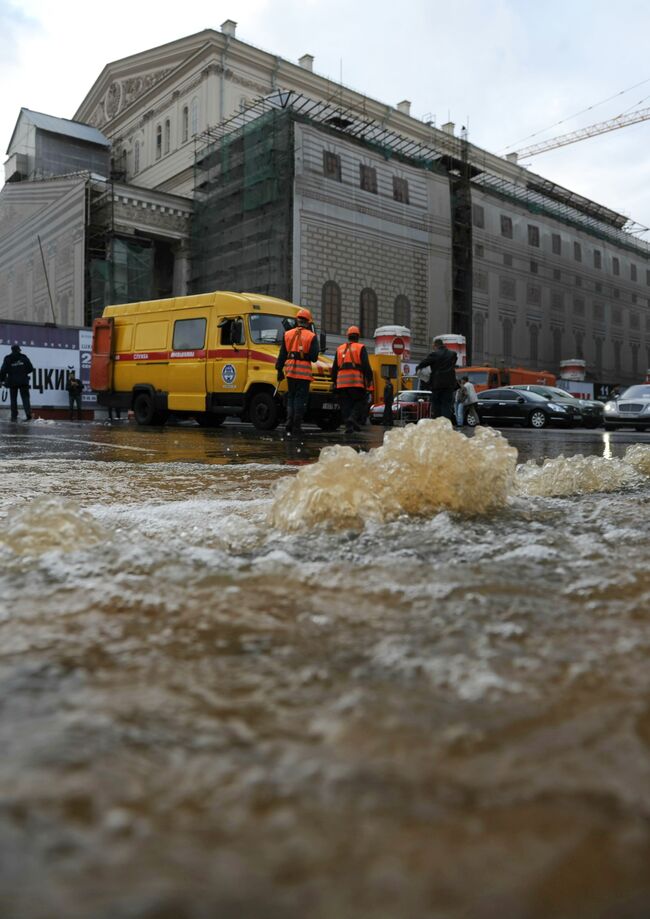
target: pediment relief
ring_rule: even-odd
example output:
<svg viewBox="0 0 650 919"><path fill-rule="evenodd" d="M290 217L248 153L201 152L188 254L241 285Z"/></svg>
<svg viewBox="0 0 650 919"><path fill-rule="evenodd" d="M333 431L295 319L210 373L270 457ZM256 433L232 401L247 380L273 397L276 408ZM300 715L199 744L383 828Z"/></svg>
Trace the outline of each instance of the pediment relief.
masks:
<svg viewBox="0 0 650 919"><path fill-rule="evenodd" d="M113 80L109 85L103 97L96 106L87 122L95 127L100 128L116 117L119 113L165 78L175 68L169 67L145 74L118 80Z"/></svg>

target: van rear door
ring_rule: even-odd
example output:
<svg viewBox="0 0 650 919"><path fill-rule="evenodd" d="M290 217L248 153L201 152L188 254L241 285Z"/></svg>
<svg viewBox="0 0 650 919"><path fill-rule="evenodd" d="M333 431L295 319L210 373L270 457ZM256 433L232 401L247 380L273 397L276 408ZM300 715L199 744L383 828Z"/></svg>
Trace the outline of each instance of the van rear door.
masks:
<svg viewBox="0 0 650 919"><path fill-rule="evenodd" d="M113 378L114 332L114 317L100 317L94 320L92 330L92 344L90 378L91 389L98 392L104 392L112 390Z"/></svg>

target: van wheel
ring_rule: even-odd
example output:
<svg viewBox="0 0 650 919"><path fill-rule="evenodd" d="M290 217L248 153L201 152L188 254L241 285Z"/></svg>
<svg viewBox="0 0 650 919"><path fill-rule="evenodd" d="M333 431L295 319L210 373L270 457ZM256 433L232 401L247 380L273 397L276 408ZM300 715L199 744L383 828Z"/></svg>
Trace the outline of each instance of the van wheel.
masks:
<svg viewBox="0 0 650 919"><path fill-rule="evenodd" d="M539 410L535 410L530 413L528 420L531 427L538 429L544 428L547 424L547 416L543 411Z"/></svg>
<svg viewBox="0 0 650 919"><path fill-rule="evenodd" d="M215 428L220 427L224 422L227 416L209 412L206 412L195 415L195 419L200 426L208 428Z"/></svg>
<svg viewBox="0 0 650 919"><path fill-rule="evenodd" d="M133 404L133 410L135 419L138 424L147 426L154 424L156 420L153 401L151 395L145 392L140 392L135 397Z"/></svg>
<svg viewBox="0 0 650 919"><path fill-rule="evenodd" d="M280 410L277 402L272 394L265 391L258 392L251 398L248 409L248 416L255 427L259 430L272 430L276 428L279 422Z"/></svg>

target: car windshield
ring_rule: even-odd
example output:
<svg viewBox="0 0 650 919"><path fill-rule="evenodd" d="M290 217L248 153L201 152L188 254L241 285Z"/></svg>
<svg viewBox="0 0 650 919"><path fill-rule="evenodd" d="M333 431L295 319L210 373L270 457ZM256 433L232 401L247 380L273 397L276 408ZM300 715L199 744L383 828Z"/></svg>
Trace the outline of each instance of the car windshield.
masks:
<svg viewBox="0 0 650 919"><path fill-rule="evenodd" d="M482 385L488 383L488 371L467 371L464 367L456 371L458 379L464 376L469 377L469 383Z"/></svg>
<svg viewBox="0 0 650 919"><path fill-rule="evenodd" d="M249 323L251 342L258 344L274 344L279 345L282 341L283 336L285 331L294 327L296 323L295 318L263 313L258 314L256 313L249 316ZM313 324L308 327L314 332Z"/></svg>
<svg viewBox="0 0 650 919"><path fill-rule="evenodd" d="M627 399L650 399L650 384L646 385L634 385L625 390L621 397Z"/></svg>

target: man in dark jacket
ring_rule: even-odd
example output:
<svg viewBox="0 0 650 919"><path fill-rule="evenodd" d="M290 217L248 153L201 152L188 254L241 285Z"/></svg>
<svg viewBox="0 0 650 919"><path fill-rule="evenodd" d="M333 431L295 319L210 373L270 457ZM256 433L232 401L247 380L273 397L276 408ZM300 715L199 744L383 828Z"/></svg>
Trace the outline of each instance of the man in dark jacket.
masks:
<svg viewBox="0 0 650 919"><path fill-rule="evenodd" d="M416 372L426 367L431 367L430 385L431 389L431 418L445 417L454 422L454 408L453 403L455 391L458 386L455 371L457 353L446 348L442 339L436 338L433 343L434 350L422 361L417 365Z"/></svg>
<svg viewBox="0 0 650 919"><path fill-rule="evenodd" d="M26 420L32 420L29 387L29 377L34 369L32 364L28 357L21 352L21 347L17 343L11 346L11 352L5 356L0 372L0 382L8 387L10 391L11 421L18 421L18 404L17 399L19 390Z"/></svg>
<svg viewBox="0 0 650 919"><path fill-rule="evenodd" d="M70 419L74 421L74 407L77 406L77 414L78 420L82 420L82 412L81 399L83 388L83 384L81 380L77 378L74 371L70 371L66 387L69 397Z"/></svg>

